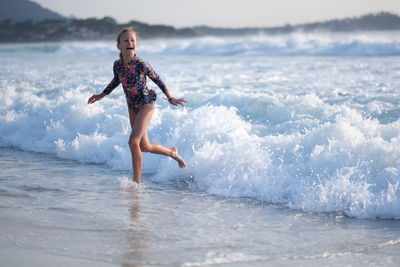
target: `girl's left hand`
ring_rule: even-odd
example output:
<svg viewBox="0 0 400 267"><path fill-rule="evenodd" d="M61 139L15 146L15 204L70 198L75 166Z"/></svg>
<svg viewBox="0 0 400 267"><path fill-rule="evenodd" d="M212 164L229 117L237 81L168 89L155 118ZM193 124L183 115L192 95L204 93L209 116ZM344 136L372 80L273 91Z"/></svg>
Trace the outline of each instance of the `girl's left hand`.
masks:
<svg viewBox="0 0 400 267"><path fill-rule="evenodd" d="M183 107L185 102L186 104L187 102L186 100L182 98L179 99L172 97L170 98L168 99L170 100L168 100L170 104L176 106L181 105Z"/></svg>

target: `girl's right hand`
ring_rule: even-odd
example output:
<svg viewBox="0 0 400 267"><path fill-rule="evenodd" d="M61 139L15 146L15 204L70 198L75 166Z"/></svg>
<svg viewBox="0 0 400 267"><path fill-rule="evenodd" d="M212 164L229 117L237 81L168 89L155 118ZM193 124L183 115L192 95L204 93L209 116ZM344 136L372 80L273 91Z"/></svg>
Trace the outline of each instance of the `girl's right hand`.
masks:
<svg viewBox="0 0 400 267"><path fill-rule="evenodd" d="M101 94L98 95L94 95L89 98L87 102L87 104L92 104L97 101L100 100L105 96Z"/></svg>

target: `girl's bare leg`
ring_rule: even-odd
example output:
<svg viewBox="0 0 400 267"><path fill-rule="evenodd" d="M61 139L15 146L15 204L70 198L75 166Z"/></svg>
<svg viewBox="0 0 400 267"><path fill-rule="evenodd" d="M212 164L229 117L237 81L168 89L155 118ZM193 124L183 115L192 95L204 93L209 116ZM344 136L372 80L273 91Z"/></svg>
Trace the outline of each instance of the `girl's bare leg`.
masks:
<svg viewBox="0 0 400 267"><path fill-rule="evenodd" d="M153 104L146 104L138 111L140 112L136 113L129 109L129 116L132 128L132 132L129 141L129 145L131 150L132 158L132 162L134 173L134 182L140 183L141 179L142 167L142 156L141 152L147 152L164 155L168 156L176 160L181 168L186 167L184 160L178 155L178 151L175 147L171 148L167 148L157 143L149 141L147 133L147 127L151 120L155 108Z"/></svg>
<svg viewBox="0 0 400 267"><path fill-rule="evenodd" d="M147 130L147 127L152 117L154 110L154 104L146 104L141 107L138 113L136 113L129 109L129 114L132 130L132 132L129 141L129 145L131 152L132 157L133 173L133 178L136 183L141 183L142 165L142 152L140 146L140 142Z"/></svg>
<svg viewBox="0 0 400 267"><path fill-rule="evenodd" d="M146 131L140 143L141 151L146 152L168 156L172 158L177 161L180 168L184 168L186 165L183 159L179 156L177 148L173 147L169 148L162 146L162 145L155 142L150 142L148 138L147 131Z"/></svg>

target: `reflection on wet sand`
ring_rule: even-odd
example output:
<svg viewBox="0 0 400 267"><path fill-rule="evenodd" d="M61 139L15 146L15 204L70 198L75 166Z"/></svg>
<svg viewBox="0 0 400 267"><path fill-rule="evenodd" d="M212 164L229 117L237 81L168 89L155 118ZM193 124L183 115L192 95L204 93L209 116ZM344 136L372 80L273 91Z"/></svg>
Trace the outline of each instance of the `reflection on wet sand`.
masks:
<svg viewBox="0 0 400 267"><path fill-rule="evenodd" d="M128 231L126 239L127 245L126 244L127 249L125 253L123 253L122 260L123 264L120 266L125 267L141 267L145 259L143 254L145 249L146 249L148 241L146 226L141 217L141 199L142 195L141 192L134 192L128 196L131 202L129 207L130 217L130 226L131 230Z"/></svg>

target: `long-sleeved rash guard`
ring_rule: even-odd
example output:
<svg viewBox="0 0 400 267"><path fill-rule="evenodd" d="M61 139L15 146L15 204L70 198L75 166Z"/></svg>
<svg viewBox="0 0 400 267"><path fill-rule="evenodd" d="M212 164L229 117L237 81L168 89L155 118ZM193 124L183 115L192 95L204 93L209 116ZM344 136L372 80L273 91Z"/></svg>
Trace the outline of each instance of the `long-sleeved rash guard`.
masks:
<svg viewBox="0 0 400 267"><path fill-rule="evenodd" d="M156 94L154 90L148 90L146 83L146 76L148 76L161 90L165 95L167 89L164 83L148 63L144 61L135 55L135 57L125 65L122 59L115 60L113 67L114 77L104 90L103 93L107 95L110 94L121 82L127 101L128 107L137 113L142 105L147 104L152 104L156 99Z"/></svg>

